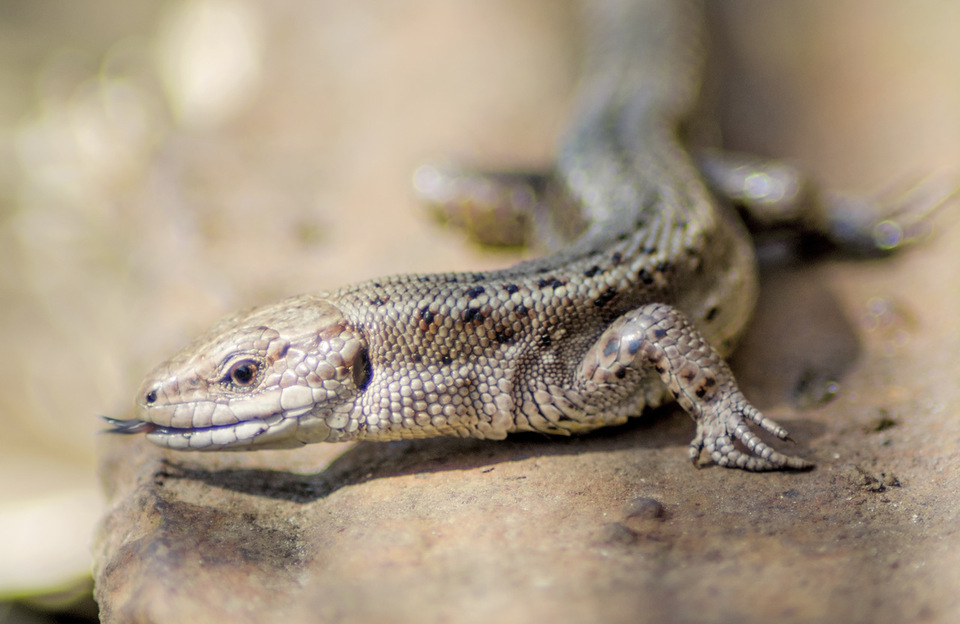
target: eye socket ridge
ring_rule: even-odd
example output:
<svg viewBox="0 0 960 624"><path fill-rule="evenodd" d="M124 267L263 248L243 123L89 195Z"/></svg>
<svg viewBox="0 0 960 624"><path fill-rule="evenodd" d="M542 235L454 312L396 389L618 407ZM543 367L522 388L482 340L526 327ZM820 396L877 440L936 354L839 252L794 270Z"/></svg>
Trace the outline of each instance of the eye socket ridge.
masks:
<svg viewBox="0 0 960 624"><path fill-rule="evenodd" d="M259 378L262 367L262 363L258 358L245 357L234 361L230 364L221 380L221 383L233 386L239 388L249 388L253 386Z"/></svg>

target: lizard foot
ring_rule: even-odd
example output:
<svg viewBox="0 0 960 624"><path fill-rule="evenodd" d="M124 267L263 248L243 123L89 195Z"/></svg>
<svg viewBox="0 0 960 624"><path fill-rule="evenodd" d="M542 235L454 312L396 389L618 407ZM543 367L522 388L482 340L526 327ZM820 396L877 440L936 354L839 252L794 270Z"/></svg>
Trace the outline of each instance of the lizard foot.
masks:
<svg viewBox="0 0 960 624"><path fill-rule="evenodd" d="M751 228L760 231L788 227L819 234L841 250L866 257L894 252L922 241L935 230L933 221L936 214L955 202L960 193L960 179L953 175L940 175L890 186L886 191L871 198L850 196L824 191L806 174L790 163L768 160L740 153L703 150L696 154L698 166L712 190L736 205L748 215Z"/></svg>
<svg viewBox="0 0 960 624"><path fill-rule="evenodd" d="M483 245L498 247L526 247L532 242L535 213L546 185L546 176L541 174L512 172L482 172L441 164L426 164L419 167L414 175L413 183L415 192L437 220L465 231L474 241Z"/></svg>
<svg viewBox="0 0 960 624"><path fill-rule="evenodd" d="M867 255L878 253L889 253L917 243L929 237L933 229L933 217L960 194L960 185L956 179L931 176L930 178L889 190L876 198L866 199L828 193L824 200L824 212L828 223L827 233L840 247Z"/></svg>
<svg viewBox="0 0 960 624"><path fill-rule="evenodd" d="M734 467L752 471L764 471L788 469L797 470L807 470L813 468L815 464L800 458L786 455L772 448L751 431L748 423L751 422L782 440L789 440L789 433L776 422L766 417L748 402L737 388L729 388L716 403L702 413L698 421L696 438L689 445L689 456L696 466L704 449L716 464L726 467Z"/></svg>

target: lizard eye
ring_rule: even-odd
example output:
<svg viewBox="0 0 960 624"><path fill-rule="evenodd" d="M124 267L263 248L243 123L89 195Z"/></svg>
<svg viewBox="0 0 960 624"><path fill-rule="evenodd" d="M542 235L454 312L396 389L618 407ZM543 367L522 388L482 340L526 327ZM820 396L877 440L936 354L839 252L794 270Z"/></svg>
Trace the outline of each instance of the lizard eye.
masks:
<svg viewBox="0 0 960 624"><path fill-rule="evenodd" d="M224 380L226 382L230 382L238 386L244 387L248 387L252 385L256 378L259 370L259 364L253 360L242 360L235 363L230 367Z"/></svg>

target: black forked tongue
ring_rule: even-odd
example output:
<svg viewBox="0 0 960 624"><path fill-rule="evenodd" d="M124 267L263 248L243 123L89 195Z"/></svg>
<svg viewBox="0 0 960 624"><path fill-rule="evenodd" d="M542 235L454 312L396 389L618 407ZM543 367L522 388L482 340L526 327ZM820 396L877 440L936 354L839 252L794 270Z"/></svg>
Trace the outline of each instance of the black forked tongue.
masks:
<svg viewBox="0 0 960 624"><path fill-rule="evenodd" d="M105 416L100 416L114 428L107 431L107 433L131 434L140 433L148 433L158 428L155 424L135 419L117 419Z"/></svg>

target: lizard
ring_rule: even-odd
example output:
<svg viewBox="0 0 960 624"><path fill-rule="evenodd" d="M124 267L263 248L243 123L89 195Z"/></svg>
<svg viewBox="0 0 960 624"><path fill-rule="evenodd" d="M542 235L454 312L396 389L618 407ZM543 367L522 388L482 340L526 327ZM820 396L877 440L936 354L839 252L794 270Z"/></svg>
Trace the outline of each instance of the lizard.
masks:
<svg viewBox="0 0 960 624"><path fill-rule="evenodd" d="M394 440L449 435L497 440L521 431L569 435L618 424L673 399L696 421L688 456L698 466L704 453L717 465L754 471L811 469L813 462L778 451L754 432L758 428L783 441L789 433L748 402L725 361L749 321L758 293L757 266L750 235L734 204L759 224L802 228L866 248L891 249L905 241L905 226L875 205L859 212L814 191L811 181L789 166L711 152L691 153L682 132L697 104L704 44L698 4L673 0L612 0L587 4L588 53L574 117L550 172L508 175L422 169L415 178L423 191L443 206L443 195L486 183L515 198L519 190L534 201L515 201L508 208L553 250L541 257L494 271L393 275L318 293L305 294L227 316L148 375L137 393L137 417L127 420L107 418L116 432L143 433L154 444L178 450L253 450L355 440Z"/></svg>

